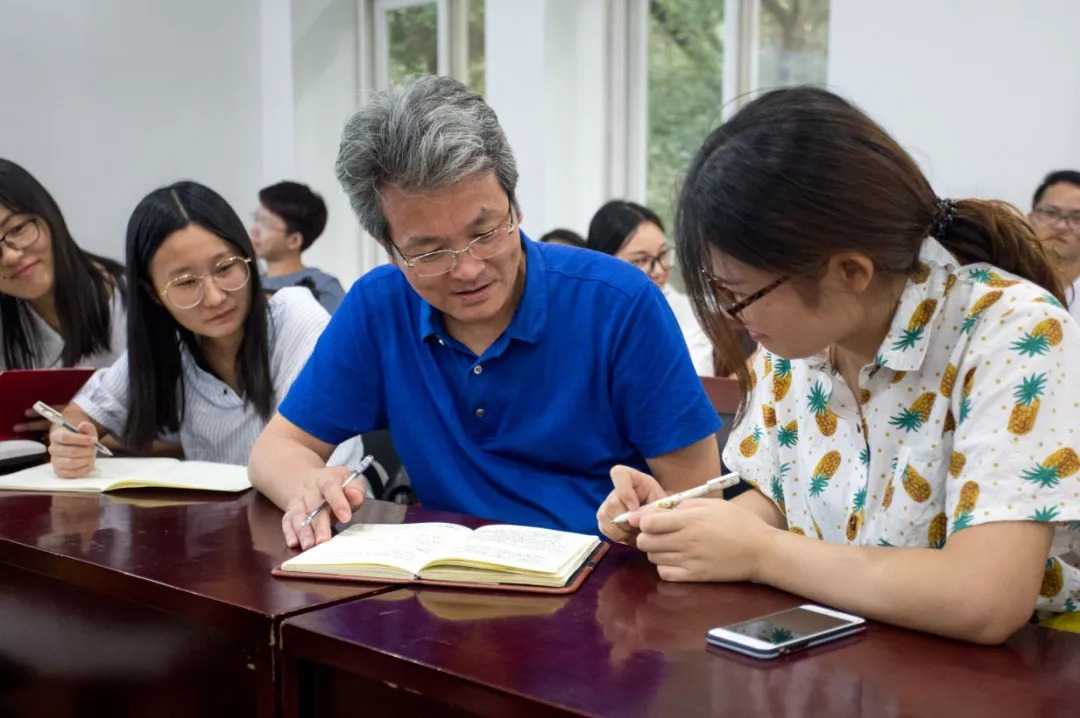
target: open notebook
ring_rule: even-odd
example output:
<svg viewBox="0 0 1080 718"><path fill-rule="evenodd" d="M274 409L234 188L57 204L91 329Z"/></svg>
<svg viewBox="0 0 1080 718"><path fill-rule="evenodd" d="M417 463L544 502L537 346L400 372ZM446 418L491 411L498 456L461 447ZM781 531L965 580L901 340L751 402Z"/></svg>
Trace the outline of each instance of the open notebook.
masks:
<svg viewBox="0 0 1080 718"><path fill-rule="evenodd" d="M595 536L513 525L489 525L473 530L461 525L445 523L418 523L414 524L365 524L352 526L328 541L288 560L274 574L281 576L332 578L398 583L441 583L445 585L503 588L514 586L568 593L576 589L608 547Z"/></svg>
<svg viewBox="0 0 1080 718"><path fill-rule="evenodd" d="M196 461L181 461L170 458L97 458L93 472L84 478L70 479L56 477L51 464L40 465L0 477L0 490L97 493L119 489L138 488L168 488L228 492L239 492L251 487L246 468L242 466Z"/></svg>

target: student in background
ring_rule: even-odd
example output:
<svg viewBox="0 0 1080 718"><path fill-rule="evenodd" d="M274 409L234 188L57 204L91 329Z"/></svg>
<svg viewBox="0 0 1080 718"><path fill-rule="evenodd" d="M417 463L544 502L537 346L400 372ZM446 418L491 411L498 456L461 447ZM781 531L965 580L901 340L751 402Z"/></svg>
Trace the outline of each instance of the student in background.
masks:
<svg viewBox="0 0 1080 718"><path fill-rule="evenodd" d="M632 202L616 200L604 204L591 220L586 244L588 248L615 256L641 269L662 291L676 317L696 370L699 376L714 376L714 354L711 342L694 315L689 299L668 284L673 254L667 243L662 222L656 214L644 206Z"/></svg>
<svg viewBox="0 0 1080 718"><path fill-rule="evenodd" d="M304 288L284 288L267 300L257 273L250 270L256 258L243 222L217 193L194 182L181 182L152 192L138 204L127 226L127 283L131 289L127 352L107 370L97 373L68 406L64 416L80 430L77 434L59 427L52 430L50 450L54 469L60 477L82 477L94 467L93 439L106 431L135 453L146 453L157 436L178 434L185 458L246 465L250 449L308 357L329 316Z"/></svg>
<svg viewBox="0 0 1080 718"><path fill-rule="evenodd" d="M378 241L393 263L371 271L355 284L327 328L309 362L253 450L249 469L253 484L284 510L283 529L289 545L307 547L330 538L330 515L346 521L364 496L341 486L347 471L325 468L331 446L347 436L387 428L423 505L518 524L592 531L596 507L610 487L610 466L625 462L653 472L673 491L715 477L720 461L715 437L718 421L691 364L676 323L658 289L640 272L607 256L530 241L520 229L522 213L515 196L517 172L512 151L492 109L478 95L452 78L425 76L373 96L346 124L337 163L338 177L365 230ZM301 530L301 519L325 499L332 509Z"/></svg>
<svg viewBox="0 0 1080 718"><path fill-rule="evenodd" d="M562 228L558 228L549 231L540 237L539 241L543 243L559 244L581 248L586 248L585 240L577 233L572 230Z"/></svg>
<svg viewBox="0 0 1080 718"><path fill-rule="evenodd" d="M613 472L617 487L598 514L602 531L646 551L664 579L683 581L756 581L875 620L982 643L1000 643L1038 612L1074 611L1080 603L1080 570L1076 568L1080 514L1080 372L1080 330L1060 302L1063 295L1048 258L1024 218L1002 202L938 199L914 160L881 127L843 99L818 88L770 91L747 105L708 137L690 168L679 205L678 252L693 300L703 317L736 317L765 348L740 375L747 398L723 455L725 464L758 487L729 501L696 499L671 510L637 513L631 520L639 535L602 520L664 493L650 477L633 471ZM709 330L722 334L727 324L716 321Z"/></svg>
<svg viewBox="0 0 1080 718"><path fill-rule="evenodd" d="M0 159L0 358L0 369L29 369L67 366L90 367L109 366L126 347L126 303L122 264L81 250L75 243L58 206L46 189L25 169L11 161ZM35 414L16 429L29 434L43 434L52 426Z"/></svg>
<svg viewBox="0 0 1080 718"><path fill-rule="evenodd" d="M323 232L327 221L327 208L322 198L305 185L286 181L262 189L259 194L260 205L256 212L251 230L251 240L258 257L266 262L266 273L263 279L263 288L272 293L284 287L299 286L307 287L329 314L333 313L344 297L344 290L336 278L316 268L304 266L301 256Z"/></svg>
<svg viewBox="0 0 1080 718"><path fill-rule="evenodd" d="M1080 290L1080 171L1062 170L1049 173L1035 192L1029 217L1030 221L1049 252L1057 258L1059 276L1066 289L1066 297L1072 316L1080 321L1080 299L1077 295Z"/></svg>

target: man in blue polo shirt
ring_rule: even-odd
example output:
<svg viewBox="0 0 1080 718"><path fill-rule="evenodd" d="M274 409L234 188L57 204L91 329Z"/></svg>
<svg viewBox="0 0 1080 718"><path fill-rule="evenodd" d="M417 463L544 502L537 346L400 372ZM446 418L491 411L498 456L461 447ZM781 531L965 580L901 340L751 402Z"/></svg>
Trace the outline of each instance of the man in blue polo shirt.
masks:
<svg viewBox="0 0 1080 718"><path fill-rule="evenodd" d="M345 521L363 500L362 487L341 487L348 470L324 465L335 444L358 434L388 427L423 506L514 523L595 533L597 509L611 489L609 470L619 463L648 471L670 492L696 485L718 474L717 418L694 371L675 318L657 287L637 268L599 253L531 242L519 229L522 215L515 200L517 174L511 150L491 108L460 83L445 77L424 77L377 95L346 124L337 164L338 175L364 228L388 251L392 264L370 272L352 287L284 401L253 449L249 466L253 484L286 511L282 526L288 544L306 548L330 537L330 512L324 511L310 527L301 527L302 518L326 500L337 519Z"/></svg>

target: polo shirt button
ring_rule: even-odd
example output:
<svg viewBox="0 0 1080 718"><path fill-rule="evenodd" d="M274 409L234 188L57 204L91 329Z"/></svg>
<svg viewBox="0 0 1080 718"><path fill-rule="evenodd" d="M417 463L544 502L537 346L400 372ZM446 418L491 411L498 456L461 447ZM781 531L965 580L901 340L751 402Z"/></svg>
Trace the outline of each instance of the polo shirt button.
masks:
<svg viewBox="0 0 1080 718"><path fill-rule="evenodd" d="M483 418L485 415L485 409L481 408L477 408L475 412L475 416L479 418Z"/></svg>
<svg viewBox="0 0 1080 718"><path fill-rule="evenodd" d="M481 365L477 365L473 367L473 371L474 375L478 375L482 373L483 369Z"/></svg>

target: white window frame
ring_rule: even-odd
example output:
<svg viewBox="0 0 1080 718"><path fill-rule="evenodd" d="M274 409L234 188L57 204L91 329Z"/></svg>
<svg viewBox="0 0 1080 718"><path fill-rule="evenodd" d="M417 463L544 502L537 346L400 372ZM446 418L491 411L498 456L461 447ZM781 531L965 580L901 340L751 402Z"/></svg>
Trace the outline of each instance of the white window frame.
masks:
<svg viewBox="0 0 1080 718"><path fill-rule="evenodd" d="M450 48L453 43L450 0L373 0L372 5L373 34L374 68L374 77L375 89L380 90L389 88L389 69L387 61L389 48L388 29L388 16L390 12L415 7L420 7L435 4L437 12L437 60L436 73L442 75L451 74Z"/></svg>

